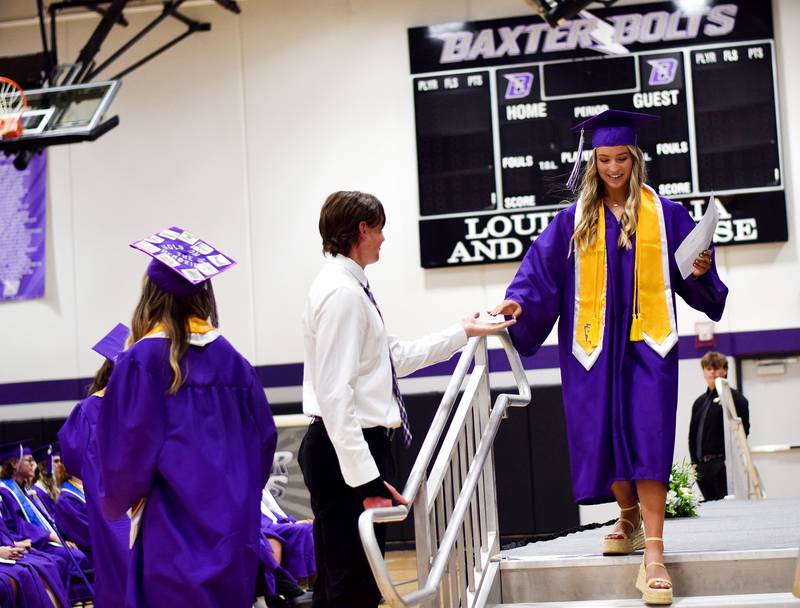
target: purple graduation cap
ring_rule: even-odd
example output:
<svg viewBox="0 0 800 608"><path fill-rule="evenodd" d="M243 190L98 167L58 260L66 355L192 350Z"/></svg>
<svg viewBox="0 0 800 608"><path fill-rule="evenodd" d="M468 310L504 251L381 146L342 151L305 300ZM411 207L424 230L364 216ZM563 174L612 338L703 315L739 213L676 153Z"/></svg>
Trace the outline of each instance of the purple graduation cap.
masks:
<svg viewBox="0 0 800 608"><path fill-rule="evenodd" d="M33 451L33 456L37 463L45 463L45 470L48 474L52 473L54 468L53 463L53 457L61 456L60 446L57 442L53 444L46 444Z"/></svg>
<svg viewBox="0 0 800 608"><path fill-rule="evenodd" d="M0 445L0 462L6 462L13 459L19 459L25 455L31 455L32 452L26 441L16 441Z"/></svg>
<svg viewBox="0 0 800 608"><path fill-rule="evenodd" d="M581 164L584 145L584 131L592 132L592 148L612 146L630 145L634 146L638 145L638 130L644 126L661 119L656 115L609 109L574 126L571 131L580 133L579 143L576 160L573 169L567 182L567 187L573 190L577 187Z"/></svg>
<svg viewBox="0 0 800 608"><path fill-rule="evenodd" d="M181 228L173 226L134 242L129 245L153 257L147 269L147 275L159 288L168 293L179 296L190 296L201 292L204 288L204 283L211 278L218 275L234 266L236 262L219 251L213 246Z"/></svg>
<svg viewBox="0 0 800 608"><path fill-rule="evenodd" d="M113 363L124 350L126 341L130 332L129 328L123 324L119 323L99 341L91 349Z"/></svg>

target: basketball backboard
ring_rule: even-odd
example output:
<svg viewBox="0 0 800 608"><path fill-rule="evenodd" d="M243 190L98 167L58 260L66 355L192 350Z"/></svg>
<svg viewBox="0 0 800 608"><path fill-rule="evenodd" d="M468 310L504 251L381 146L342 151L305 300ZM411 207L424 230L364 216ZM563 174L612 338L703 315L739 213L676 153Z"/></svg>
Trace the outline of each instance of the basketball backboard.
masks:
<svg viewBox="0 0 800 608"><path fill-rule="evenodd" d="M106 119L105 115L119 88L121 80L52 87L25 91L27 99L27 108L21 118L23 129L21 136L0 140L0 151L10 154L27 150L37 150L48 146L94 140L118 125L120 119L116 116Z"/></svg>

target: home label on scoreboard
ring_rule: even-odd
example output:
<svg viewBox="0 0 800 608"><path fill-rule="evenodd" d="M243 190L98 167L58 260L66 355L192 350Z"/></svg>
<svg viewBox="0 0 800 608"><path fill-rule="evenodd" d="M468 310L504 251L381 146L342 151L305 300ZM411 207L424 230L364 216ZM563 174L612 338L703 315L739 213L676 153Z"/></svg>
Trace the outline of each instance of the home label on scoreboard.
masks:
<svg viewBox="0 0 800 608"><path fill-rule="evenodd" d="M770 3L747 0L725 2L709 0L703 8L686 12L679 2L646 3L587 12L553 30L534 16L409 29L415 108L418 160L421 263L425 268L521 260L530 243L575 196L564 185L576 158L577 138L570 130L573 125L610 108L659 114L661 121L641 131L639 144L647 158L648 182L663 196L682 202L697 220L712 193L721 210L715 241L719 246L782 241L788 239L775 75L775 54Z"/></svg>

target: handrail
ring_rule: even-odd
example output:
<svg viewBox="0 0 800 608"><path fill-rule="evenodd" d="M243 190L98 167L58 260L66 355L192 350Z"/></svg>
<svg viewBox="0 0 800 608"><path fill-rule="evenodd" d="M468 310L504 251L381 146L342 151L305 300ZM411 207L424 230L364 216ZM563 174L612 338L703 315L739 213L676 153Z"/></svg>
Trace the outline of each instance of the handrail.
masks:
<svg viewBox="0 0 800 608"><path fill-rule="evenodd" d="M507 331L497 333L510 364L518 394L500 394L485 423L460 491L450 514L445 514L446 528L433 558L422 566L428 571L418 590L405 596L400 595L390 577L375 534L374 524L404 521L411 509L404 505L364 510L359 519L359 533L376 582L386 602L394 608L415 606L432 600L438 593L445 572L453 560L452 551L458 543L466 552L472 549L459 534L469 523L465 518L474 502L479 483L490 465L491 471L490 482L494 483L491 450L501 422L509 406L525 407L531 400L531 391L519 355L514 348ZM425 516L435 508L437 486L441 488L456 455L463 457L470 439L462 442L460 433L471 406L479 395L483 396L487 413L489 408L487 337L471 338L461 355L425 438L402 494L415 511L418 559L424 542L430 541L430 530L420 530L423 517L417 511L425 511ZM474 359L476 363L432 468L430 480L425 479L456 399ZM474 572L467 572L467 559L460 573L461 582L468 576L472 588ZM486 546L475 544L479 539L472 539L476 552L488 560ZM472 512L473 523L479 518ZM463 472L464 462L460 460Z"/></svg>
<svg viewBox="0 0 800 608"><path fill-rule="evenodd" d="M763 454L780 453L800 451L800 445L792 444L767 444L769 445L754 446L749 449L752 454Z"/></svg>
<svg viewBox="0 0 800 608"><path fill-rule="evenodd" d="M728 380L724 378L716 378L715 386L723 412L723 420L728 493L746 499L752 495L759 499L765 499L764 487L759 473L752 460L751 452L744 429L743 422L736 411L732 393Z"/></svg>

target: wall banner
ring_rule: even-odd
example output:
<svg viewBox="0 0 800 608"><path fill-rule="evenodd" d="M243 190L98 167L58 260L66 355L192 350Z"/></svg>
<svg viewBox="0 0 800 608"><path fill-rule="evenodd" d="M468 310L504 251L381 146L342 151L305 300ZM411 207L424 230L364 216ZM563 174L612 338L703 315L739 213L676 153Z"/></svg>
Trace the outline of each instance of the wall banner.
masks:
<svg viewBox="0 0 800 608"><path fill-rule="evenodd" d="M0 156L0 301L20 300L38 298L44 296L45 276L45 220L46 198L46 155L37 154L24 171L13 168L12 159Z"/></svg>

